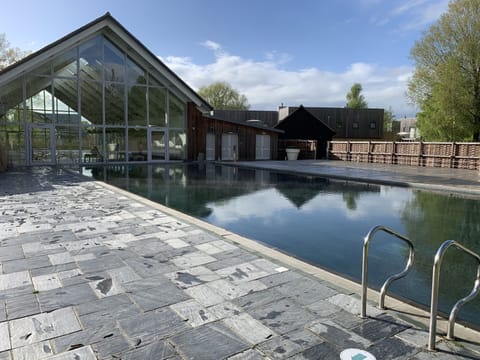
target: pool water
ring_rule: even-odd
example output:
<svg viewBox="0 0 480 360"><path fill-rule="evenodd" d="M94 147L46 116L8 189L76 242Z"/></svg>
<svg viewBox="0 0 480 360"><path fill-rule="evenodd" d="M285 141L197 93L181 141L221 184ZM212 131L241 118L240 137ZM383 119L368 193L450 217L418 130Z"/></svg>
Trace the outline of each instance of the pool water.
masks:
<svg viewBox="0 0 480 360"><path fill-rule="evenodd" d="M405 235L413 241L415 248L415 263L409 275L390 286L390 292L428 307L430 303L431 277L434 256L442 241L453 239L480 254L480 200L412 189L282 173L205 163L199 164L120 166L86 169L82 172L101 180L249 238L259 241L315 265L360 282L363 238L373 226L381 224ZM449 312L455 302L470 292L476 276L477 264L472 258L453 248L444 257L441 276L439 310ZM369 254L369 286L380 287L387 277L402 270L408 257L408 245L380 232L371 242ZM459 318L480 327L480 297L462 307Z"/></svg>

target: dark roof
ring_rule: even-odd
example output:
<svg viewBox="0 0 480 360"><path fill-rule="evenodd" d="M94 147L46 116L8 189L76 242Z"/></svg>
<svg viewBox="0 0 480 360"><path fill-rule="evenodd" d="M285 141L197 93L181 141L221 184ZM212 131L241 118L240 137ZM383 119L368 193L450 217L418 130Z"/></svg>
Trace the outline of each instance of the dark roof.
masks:
<svg viewBox="0 0 480 360"><path fill-rule="evenodd" d="M278 133L284 133L284 131L280 129L269 127L263 124L252 123L236 120L227 119L208 115L204 115L205 118L207 118L211 119L225 122L239 125L247 127L255 128L260 129L266 131Z"/></svg>
<svg viewBox="0 0 480 360"><path fill-rule="evenodd" d="M9 66L0 71L0 78L11 71L20 67L50 50L51 50L79 34L103 22L106 22L104 28L109 28L113 30L112 25L116 26L130 38L130 40L138 44L151 58L147 60L149 63L155 62L164 71L175 78L175 80L181 83L193 96L197 97L207 110L212 111L213 107L199 95L185 82L169 68L165 64L122 25L108 12L102 16L90 22L74 31L55 41Z"/></svg>
<svg viewBox="0 0 480 360"><path fill-rule="evenodd" d="M259 120L268 126L273 128L278 122L278 111L264 110L231 110L215 109L213 116L218 118L241 122L247 122L253 120Z"/></svg>
<svg viewBox="0 0 480 360"><path fill-rule="evenodd" d="M324 127L333 134L337 132L334 130L324 122L315 116L302 105L296 109L296 110L286 117L279 122L275 127L282 129L283 125L288 122L293 121L312 121L320 123Z"/></svg>

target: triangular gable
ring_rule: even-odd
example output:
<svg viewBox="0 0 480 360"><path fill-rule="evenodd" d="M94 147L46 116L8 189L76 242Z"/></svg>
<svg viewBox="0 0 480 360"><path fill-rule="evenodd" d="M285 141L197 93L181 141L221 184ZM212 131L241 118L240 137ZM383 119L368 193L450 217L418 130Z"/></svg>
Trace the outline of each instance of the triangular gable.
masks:
<svg viewBox="0 0 480 360"><path fill-rule="evenodd" d="M102 34L120 48L129 49L129 53L134 53L151 67L159 74L165 84L179 96L194 103L203 112L208 112L214 109L180 78L171 70L115 19L107 12L106 14L89 23L69 34L30 55L6 68L0 71L0 87L46 63L56 56L63 53L98 34Z"/></svg>
<svg viewBox="0 0 480 360"><path fill-rule="evenodd" d="M331 132L332 135L337 133L326 124L311 113L302 105L292 113L280 121L274 128L285 130L291 125L295 124L297 126L301 126L307 123L316 123L326 130L326 131Z"/></svg>

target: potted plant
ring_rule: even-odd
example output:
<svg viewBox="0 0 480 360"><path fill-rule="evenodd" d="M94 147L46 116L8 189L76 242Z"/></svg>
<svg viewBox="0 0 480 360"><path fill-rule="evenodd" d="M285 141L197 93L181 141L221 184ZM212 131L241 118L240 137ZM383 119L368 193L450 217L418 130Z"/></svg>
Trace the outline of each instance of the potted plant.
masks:
<svg viewBox="0 0 480 360"><path fill-rule="evenodd" d="M289 147L286 148L287 160L297 160L300 150L299 148Z"/></svg>

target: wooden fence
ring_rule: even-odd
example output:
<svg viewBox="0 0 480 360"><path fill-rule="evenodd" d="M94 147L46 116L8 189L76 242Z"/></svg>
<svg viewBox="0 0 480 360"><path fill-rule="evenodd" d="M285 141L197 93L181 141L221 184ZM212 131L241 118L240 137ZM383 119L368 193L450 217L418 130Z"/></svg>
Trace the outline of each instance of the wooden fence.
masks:
<svg viewBox="0 0 480 360"><path fill-rule="evenodd" d="M480 143L432 142L395 142L373 141L330 141L327 146L327 158L337 160L376 163L431 167L452 168L476 170L480 170Z"/></svg>

